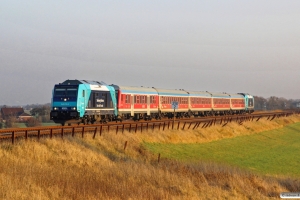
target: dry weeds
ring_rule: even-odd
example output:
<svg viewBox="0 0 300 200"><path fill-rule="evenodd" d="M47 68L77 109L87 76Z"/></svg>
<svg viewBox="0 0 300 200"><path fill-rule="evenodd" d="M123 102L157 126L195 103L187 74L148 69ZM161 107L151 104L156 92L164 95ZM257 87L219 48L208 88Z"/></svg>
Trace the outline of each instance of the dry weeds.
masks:
<svg viewBox="0 0 300 200"><path fill-rule="evenodd" d="M291 123L300 121L299 115L286 118L280 118L270 122L262 119L258 122L247 122L241 126L233 122L224 127L214 126L204 129L191 130L183 131L167 130L163 132L149 130L142 133L132 133L126 132L117 134L104 132L101 137L97 135L96 139L92 140L92 134L86 135L83 139L79 137L65 137L63 141L61 138L34 140L25 141L20 139L15 146L5 142L0 143L0 156L1 160L0 175L0 199L7 199L258 199L279 198L279 193L285 191L300 191L300 181L289 178L267 177L258 175L236 168L218 164L201 162L195 163L184 163L163 159L158 164L157 155L153 155L142 147L143 142L185 143L206 142L241 135L254 134L258 132L279 128ZM126 150L124 150L124 143L128 141Z"/></svg>

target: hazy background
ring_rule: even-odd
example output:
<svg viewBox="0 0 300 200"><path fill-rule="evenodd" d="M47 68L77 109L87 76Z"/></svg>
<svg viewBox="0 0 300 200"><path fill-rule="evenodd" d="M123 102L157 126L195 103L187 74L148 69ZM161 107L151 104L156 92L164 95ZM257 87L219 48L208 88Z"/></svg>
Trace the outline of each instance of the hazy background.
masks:
<svg viewBox="0 0 300 200"><path fill-rule="evenodd" d="M103 81L107 83L134 86L145 86L175 89L184 89L229 92L246 92L264 97L275 96L289 98L300 98L299 92L300 82L300 0L255 0L247 1L233 0L219 1L215 0L203 1L199 0L169 1L164 0L122 1L71 0L49 1L31 0L23 1L9 0L5 1L1 0L0 13L0 105L15 105L50 102L53 85L68 79L79 79Z"/></svg>

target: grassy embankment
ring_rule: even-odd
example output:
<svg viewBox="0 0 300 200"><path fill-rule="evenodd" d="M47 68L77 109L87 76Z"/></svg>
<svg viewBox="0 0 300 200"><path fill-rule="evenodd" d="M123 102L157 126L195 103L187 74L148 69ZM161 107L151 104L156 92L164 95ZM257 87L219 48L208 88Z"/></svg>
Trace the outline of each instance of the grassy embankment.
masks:
<svg viewBox="0 0 300 200"><path fill-rule="evenodd" d="M79 137L66 137L63 141L59 138L49 139L43 139L39 142L31 139L27 142L20 140L14 146L7 142L0 143L0 156L1 160L0 175L0 199L6 199L138 199L222 199L226 198L233 199L265 199L270 197L279 198L279 193L283 191L300 191L300 181L296 179L294 175L284 176L277 172L279 176L272 175L268 176L258 173L248 170L249 162L242 168L237 167L234 162L230 167L228 160L218 160L219 157L225 157L226 151L234 157L240 152L248 152L241 150L233 150L237 148L246 148L247 144L251 144L251 137L262 137L258 132L281 128L300 121L300 117L295 116L287 118L276 119L272 122L264 120L257 122L246 122L241 126L233 122L224 127L214 126L204 129L182 131L168 130L163 132L153 131L138 133L129 133L125 130L124 134L112 132L104 132L101 138L98 134L94 141L91 135L86 135L83 139ZM209 156L202 158L196 157L187 151L191 147L186 148L186 156L182 156L183 153L175 153L171 152L176 159L181 159L181 161L175 161L166 157L172 155L158 149L163 146L156 143L177 146L176 150L180 149L180 145L195 146L202 144L194 150L201 150L200 146L211 145L209 153L213 153L215 147L223 156L216 156L215 162L207 161ZM249 142L239 147L232 145L226 147L212 146L224 141L237 145L242 138L249 138ZM278 140L277 146L273 145L274 149L268 149L270 153L276 154L281 151L274 151L285 139L280 137L286 134L274 133L278 135L269 141ZM159 164L156 160L159 152L162 157ZM291 140L289 137L297 138L293 134L286 138L288 144ZM156 147L155 153L146 147ZM124 142L127 141L127 147L124 151ZM297 144L293 143L297 150Z"/></svg>
<svg viewBox="0 0 300 200"><path fill-rule="evenodd" d="M299 168L300 164L300 153L300 124L299 122L280 129L263 132L249 136L243 136L216 141L203 144L195 143L179 144L145 143L146 148L155 153L161 153L162 156L172 159L187 161L197 161L197 160L218 162L219 163L226 163L233 166L238 166L259 172L263 174L283 175L298 176L300 179L300 172Z"/></svg>

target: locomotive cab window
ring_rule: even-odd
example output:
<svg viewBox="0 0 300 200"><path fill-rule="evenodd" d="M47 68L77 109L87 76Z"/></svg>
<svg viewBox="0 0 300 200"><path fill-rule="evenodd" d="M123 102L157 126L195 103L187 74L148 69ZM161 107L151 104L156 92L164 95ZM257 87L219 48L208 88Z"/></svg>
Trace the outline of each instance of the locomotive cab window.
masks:
<svg viewBox="0 0 300 200"><path fill-rule="evenodd" d="M253 98L249 98L248 102L248 106L251 107L253 106Z"/></svg>
<svg viewBox="0 0 300 200"><path fill-rule="evenodd" d="M62 97L66 95L66 89L62 88L56 88L54 94L54 96L58 97Z"/></svg>
<svg viewBox="0 0 300 200"><path fill-rule="evenodd" d="M70 88L62 87L56 87L54 90L54 97L77 97L77 95L78 89L74 87Z"/></svg>
<svg viewBox="0 0 300 200"><path fill-rule="evenodd" d="M77 95L77 89L75 88L67 88L67 95L70 96L76 97Z"/></svg>

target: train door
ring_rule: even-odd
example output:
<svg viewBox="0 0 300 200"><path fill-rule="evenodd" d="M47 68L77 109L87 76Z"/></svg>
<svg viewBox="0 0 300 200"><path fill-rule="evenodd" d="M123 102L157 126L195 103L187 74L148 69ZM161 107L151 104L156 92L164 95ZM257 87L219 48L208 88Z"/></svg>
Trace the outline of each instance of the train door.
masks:
<svg viewBox="0 0 300 200"><path fill-rule="evenodd" d="M131 116L134 116L134 97L132 93L130 98L132 99L130 99L131 107Z"/></svg>
<svg viewBox="0 0 300 200"><path fill-rule="evenodd" d="M85 113L85 104L86 106L85 102L85 98L86 92L83 88L81 91L81 95L79 92L79 102L80 106L79 104L80 117L83 117Z"/></svg>
<svg viewBox="0 0 300 200"><path fill-rule="evenodd" d="M248 103L248 96L246 94L244 98L245 100L245 110L248 111L249 110Z"/></svg>
<svg viewBox="0 0 300 200"><path fill-rule="evenodd" d="M150 113L150 97L151 96L147 95L147 114L149 117Z"/></svg>

